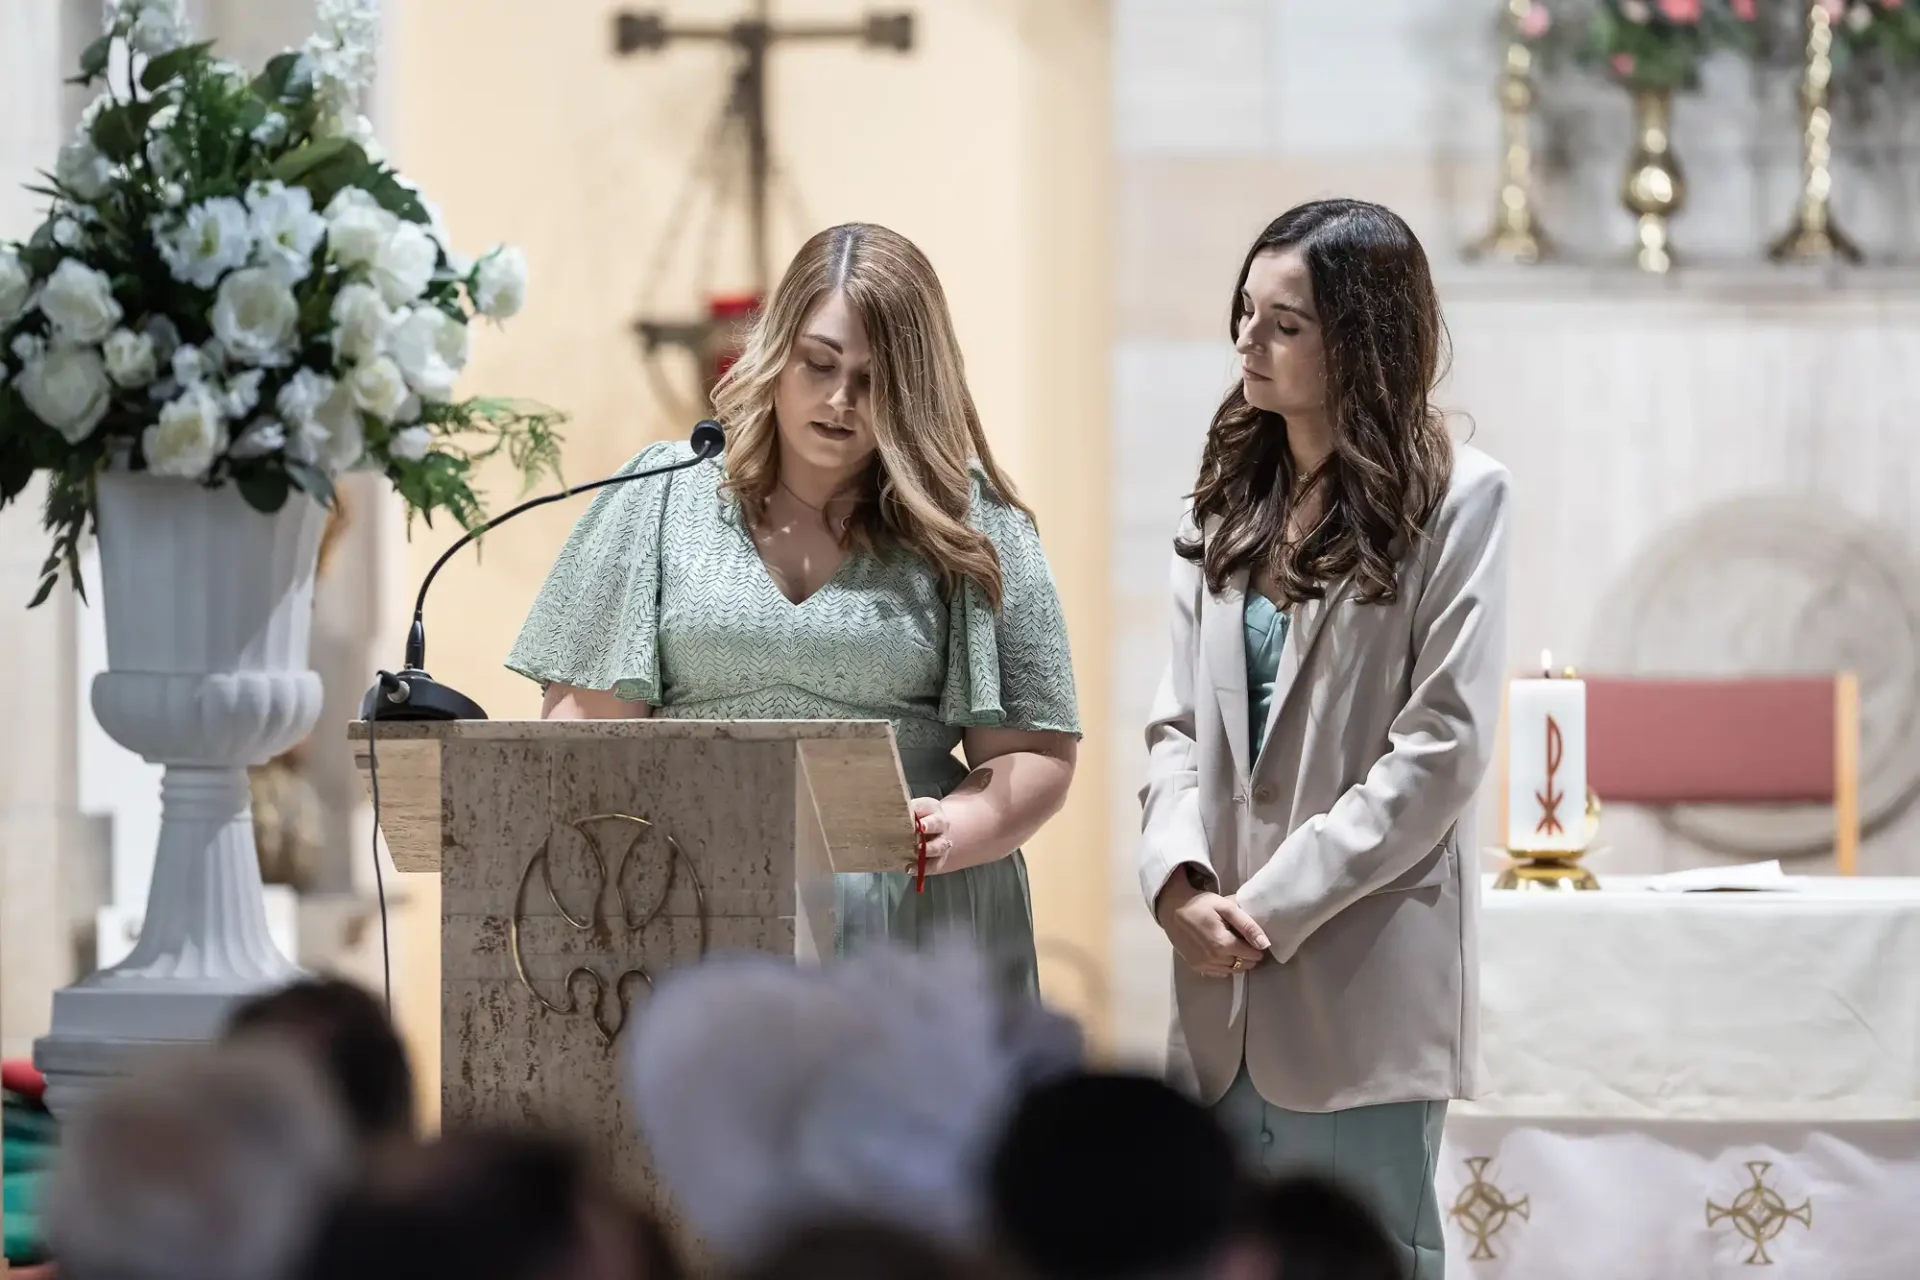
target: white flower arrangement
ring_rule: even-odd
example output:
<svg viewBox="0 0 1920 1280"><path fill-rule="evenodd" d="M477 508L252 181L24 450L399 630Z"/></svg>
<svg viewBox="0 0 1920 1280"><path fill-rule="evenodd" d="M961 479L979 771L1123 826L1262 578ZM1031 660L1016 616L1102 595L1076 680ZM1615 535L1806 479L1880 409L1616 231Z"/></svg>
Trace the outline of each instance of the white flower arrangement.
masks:
<svg viewBox="0 0 1920 1280"><path fill-rule="evenodd" d="M504 451L526 479L557 470L559 414L496 399L455 399L475 314L504 321L524 306L528 265L519 250L499 246L476 262L452 252L436 209L386 162L358 105L373 76L377 10L373 0L318 0L318 33L252 78L191 38L182 0L113 0L105 35L82 53L79 83L105 85L37 191L53 201L44 224L25 244L0 243L0 508L19 497L36 471L51 473L45 524L55 540L34 604L44 601L64 569L78 586L78 543L93 514L95 477L112 466L237 488L256 510L277 511L296 490L330 503L335 475L352 467L379 469L424 519L442 510L470 528L484 517L469 479L475 464ZM119 46L126 74L108 74Z"/></svg>

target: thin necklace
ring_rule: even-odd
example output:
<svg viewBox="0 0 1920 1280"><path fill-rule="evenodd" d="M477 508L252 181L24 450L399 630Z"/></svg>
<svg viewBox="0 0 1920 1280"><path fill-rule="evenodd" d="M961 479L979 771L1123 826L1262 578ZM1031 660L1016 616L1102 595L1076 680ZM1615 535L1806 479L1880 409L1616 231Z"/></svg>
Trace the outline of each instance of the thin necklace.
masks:
<svg viewBox="0 0 1920 1280"><path fill-rule="evenodd" d="M799 495L782 479L777 481L778 487L786 492L797 502L808 509L825 519L825 508L827 504L817 505L811 503ZM829 498L829 504L833 500Z"/></svg>

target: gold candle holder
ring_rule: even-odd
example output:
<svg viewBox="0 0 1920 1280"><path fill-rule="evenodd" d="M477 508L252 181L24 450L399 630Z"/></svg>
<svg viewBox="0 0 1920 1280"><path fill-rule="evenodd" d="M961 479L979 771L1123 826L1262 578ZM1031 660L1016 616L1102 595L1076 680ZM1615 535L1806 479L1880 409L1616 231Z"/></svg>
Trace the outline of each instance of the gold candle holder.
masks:
<svg viewBox="0 0 1920 1280"><path fill-rule="evenodd" d="M1468 248L1468 257L1487 257L1532 265L1552 256L1552 244L1538 226L1534 204L1530 126L1535 97L1532 79L1533 53L1521 36L1521 25L1535 0L1508 0L1505 24L1508 38L1498 96L1501 108L1503 145L1502 178L1493 228L1486 235Z"/></svg>
<svg viewBox="0 0 1920 1280"><path fill-rule="evenodd" d="M1511 848L1506 849L1510 862L1495 879L1494 889L1562 892L1599 890L1601 884L1592 871L1581 865L1581 860L1593 850L1601 815L1601 803L1597 794L1588 787L1583 821L1585 841L1579 850L1540 851Z"/></svg>
<svg viewBox="0 0 1920 1280"><path fill-rule="evenodd" d="M1803 181L1791 227L1768 250L1772 261L1819 262L1838 258L1855 263L1862 259L1861 251L1834 223L1831 207L1832 185L1831 109L1829 105L1833 63L1833 16L1825 5L1815 2L1807 5L1807 34L1804 71L1800 93L1802 115Z"/></svg>
<svg viewBox="0 0 1920 1280"><path fill-rule="evenodd" d="M1643 271L1661 275L1673 267L1669 220L1685 206L1687 190L1684 175L1672 150L1670 133L1672 94L1668 89L1644 89L1634 92L1635 147L1622 187L1623 204L1637 217L1635 263Z"/></svg>

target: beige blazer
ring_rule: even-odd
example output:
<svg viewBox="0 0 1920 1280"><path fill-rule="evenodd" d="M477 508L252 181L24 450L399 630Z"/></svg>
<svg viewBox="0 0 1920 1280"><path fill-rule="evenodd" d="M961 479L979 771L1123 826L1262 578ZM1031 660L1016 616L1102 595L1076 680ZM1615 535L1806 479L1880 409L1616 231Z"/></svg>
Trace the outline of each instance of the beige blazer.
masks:
<svg viewBox="0 0 1920 1280"><path fill-rule="evenodd" d="M1478 1092L1477 856L1469 807L1489 763L1501 700L1507 596L1509 473L1489 457L1464 445L1457 450L1451 484L1422 541L1403 563L1396 603L1361 605L1345 581L1295 608L1281 656L1267 735L1259 758L1249 761L1248 700L1243 637L1244 572L1218 598L1207 593L1200 565L1173 557L1171 657L1147 732L1149 757L1140 858L1141 886L1150 906L1183 862L1203 864L1267 932L1271 954L1243 979L1202 978L1176 957L1171 1072L1211 1103L1227 1092L1244 1060L1256 1089L1272 1105L1313 1113L1395 1101L1471 1098Z"/></svg>

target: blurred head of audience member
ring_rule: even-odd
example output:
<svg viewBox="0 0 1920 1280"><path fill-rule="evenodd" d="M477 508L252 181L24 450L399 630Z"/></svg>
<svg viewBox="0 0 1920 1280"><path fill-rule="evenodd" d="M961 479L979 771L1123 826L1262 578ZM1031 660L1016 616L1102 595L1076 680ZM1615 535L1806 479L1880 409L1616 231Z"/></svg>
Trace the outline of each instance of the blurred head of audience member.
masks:
<svg viewBox="0 0 1920 1280"><path fill-rule="evenodd" d="M1025 1094L993 1153L988 1176L994 1233L1004 1255L1041 1280L1121 1280L1249 1275L1249 1252L1235 1236L1242 1194L1235 1154L1227 1135L1207 1110L1158 1080L1127 1074L1079 1074L1044 1084Z"/></svg>
<svg viewBox="0 0 1920 1280"><path fill-rule="evenodd" d="M629 1089L654 1168L697 1234L728 1264L753 1260L793 1229L856 1215L963 1247L978 1239L987 1219L981 1167L1015 1100L1030 1083L1078 1067L1081 1042L1068 1025L1026 1002L1012 1008L977 950L947 941L928 953L881 945L829 966L805 969L769 956L722 957L675 973L663 980L629 1042Z"/></svg>
<svg viewBox="0 0 1920 1280"><path fill-rule="evenodd" d="M337 1090L349 1120L362 1143L369 1146L410 1139L414 1130L414 1083L404 1047L378 999L360 987L338 979L322 978L300 981L242 1004L233 1014L226 1030L229 1042L246 1043L261 1039L278 1039L317 1062Z"/></svg>
<svg viewBox="0 0 1920 1280"><path fill-rule="evenodd" d="M1241 1235L1264 1255L1263 1275L1284 1280L1403 1280L1396 1252L1376 1214L1363 1200L1332 1180L1316 1175L1293 1174L1261 1187L1246 1198Z"/></svg>
<svg viewBox="0 0 1920 1280"><path fill-rule="evenodd" d="M59 1155L48 1191L47 1234L62 1280L285 1280L310 1246L319 1216L354 1171L354 1145L327 1083L292 1052L279 1047L251 1046L161 1058L92 1101L63 1131Z"/></svg>
<svg viewBox="0 0 1920 1280"><path fill-rule="evenodd" d="M416 1280L437 1274L468 1280L672 1280L679 1273L660 1228L598 1176L581 1147L555 1136L505 1132L470 1132L450 1135L430 1145L392 1150L332 1209L303 1273L307 1280Z"/></svg>
<svg viewBox="0 0 1920 1280"><path fill-rule="evenodd" d="M985 1280L989 1273L972 1257L898 1226L853 1220L815 1223L792 1232L751 1265L734 1273L737 1280Z"/></svg>

